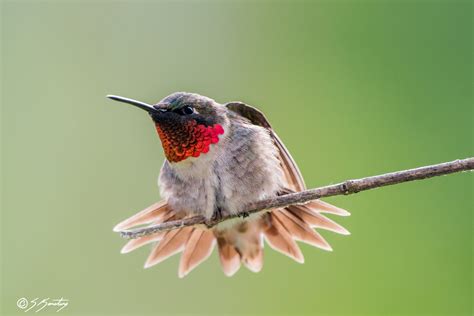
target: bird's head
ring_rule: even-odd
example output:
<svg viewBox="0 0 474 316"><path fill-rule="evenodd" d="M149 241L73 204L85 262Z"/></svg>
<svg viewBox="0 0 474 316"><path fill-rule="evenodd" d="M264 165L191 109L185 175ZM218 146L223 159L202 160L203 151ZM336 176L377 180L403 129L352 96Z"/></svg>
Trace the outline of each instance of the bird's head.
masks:
<svg viewBox="0 0 474 316"><path fill-rule="evenodd" d="M209 152L211 146L218 143L220 135L224 134L224 128L228 125L224 107L209 98L196 94L181 92L177 92L166 97L154 105L150 105L139 101L113 95L109 95L108 98L133 105L148 112L154 123L167 159L169 162L176 163L184 160L190 157L198 157Z"/></svg>

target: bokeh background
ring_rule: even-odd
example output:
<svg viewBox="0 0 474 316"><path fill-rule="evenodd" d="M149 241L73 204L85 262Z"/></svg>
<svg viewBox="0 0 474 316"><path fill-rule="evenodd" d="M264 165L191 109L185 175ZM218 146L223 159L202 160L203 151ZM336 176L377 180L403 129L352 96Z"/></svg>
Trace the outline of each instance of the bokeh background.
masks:
<svg viewBox="0 0 474 316"><path fill-rule="evenodd" d="M178 255L149 270L142 269L149 247L124 256L118 253L124 241L111 229L116 223L159 199L156 181L164 156L148 116L134 108L104 99L106 94L120 94L152 103L175 91L194 91L221 101L242 100L263 110L298 162L308 187L471 156L473 151L472 75L473 67L472 3L468 1L343 1L290 2L240 1L224 2L80 1L4 1L1 8L2 38L2 248L1 315L25 315L16 305L17 298L68 298L70 305L59 314L72 315L468 315L472 313L473 175L465 173L379 189L347 197L334 197L326 200L351 211L352 217L337 219L353 233L349 237L323 232L335 250L331 254L301 244L307 263L298 264L266 247L264 271L256 275L243 268L233 278L224 277L216 254L183 280L177 278ZM51 308L40 313L58 315Z"/></svg>

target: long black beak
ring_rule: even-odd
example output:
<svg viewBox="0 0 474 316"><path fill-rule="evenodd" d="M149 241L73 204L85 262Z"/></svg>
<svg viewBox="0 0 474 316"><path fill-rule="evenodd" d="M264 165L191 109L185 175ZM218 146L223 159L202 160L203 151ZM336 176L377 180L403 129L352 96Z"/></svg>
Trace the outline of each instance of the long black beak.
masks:
<svg viewBox="0 0 474 316"><path fill-rule="evenodd" d="M152 105L139 101L123 97L114 95L107 95L107 98L117 101L133 105L150 113L155 112L157 112L157 108L156 110Z"/></svg>

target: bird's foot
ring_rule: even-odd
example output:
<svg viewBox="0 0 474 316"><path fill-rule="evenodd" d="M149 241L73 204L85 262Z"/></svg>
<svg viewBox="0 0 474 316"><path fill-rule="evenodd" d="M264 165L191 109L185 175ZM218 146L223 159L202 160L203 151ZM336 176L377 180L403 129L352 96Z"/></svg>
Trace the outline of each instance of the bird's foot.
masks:
<svg viewBox="0 0 474 316"><path fill-rule="evenodd" d="M239 217L244 218L246 218L250 216L251 215L247 212L243 212L239 214Z"/></svg>
<svg viewBox="0 0 474 316"><path fill-rule="evenodd" d="M214 213L211 219L214 222L220 222L223 218L222 210L219 208L217 208Z"/></svg>

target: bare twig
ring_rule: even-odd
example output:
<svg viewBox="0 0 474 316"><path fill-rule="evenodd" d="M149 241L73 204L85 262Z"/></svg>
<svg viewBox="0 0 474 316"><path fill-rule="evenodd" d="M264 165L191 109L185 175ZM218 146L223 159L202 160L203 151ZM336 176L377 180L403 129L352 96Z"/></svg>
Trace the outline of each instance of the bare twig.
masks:
<svg viewBox="0 0 474 316"><path fill-rule="evenodd" d="M405 182L424 179L474 169L474 157L428 166L374 176L358 179L345 181L341 183L330 185L301 192L287 194L249 204L246 211L239 214L226 216L218 220L208 220L202 216L196 216L179 220L171 221L160 224L132 230L120 231L121 236L128 239L132 239L162 231L172 230L186 226L205 225L208 227L212 227L223 221L233 218L245 216L255 213L296 204L301 204L324 197L339 195L347 195L384 186Z"/></svg>

